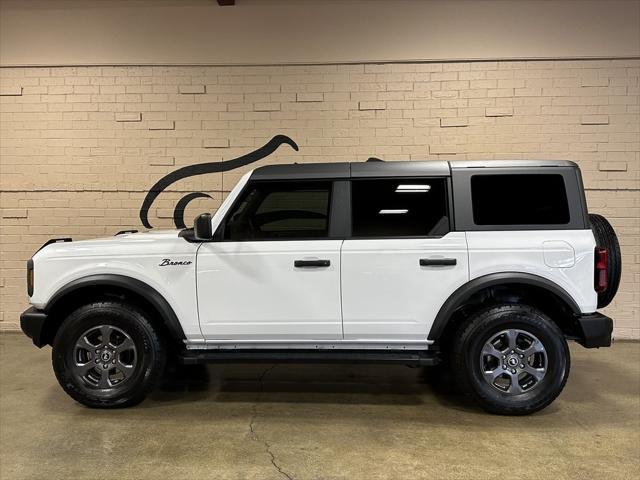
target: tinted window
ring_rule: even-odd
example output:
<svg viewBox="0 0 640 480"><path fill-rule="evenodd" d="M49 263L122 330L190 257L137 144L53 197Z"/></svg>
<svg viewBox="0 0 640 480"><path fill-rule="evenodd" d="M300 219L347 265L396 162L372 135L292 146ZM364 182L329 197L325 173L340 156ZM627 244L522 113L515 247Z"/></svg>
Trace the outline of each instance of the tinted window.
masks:
<svg viewBox="0 0 640 480"><path fill-rule="evenodd" d="M449 230L449 220L447 214L447 202L445 179L408 179L356 180L352 182L352 208L353 212L352 229L353 236L358 237L436 236L445 235Z"/></svg>
<svg viewBox="0 0 640 480"><path fill-rule="evenodd" d="M563 176L558 174L541 174L519 175L474 175L471 179L472 198L474 222L478 225L520 225L567 224L570 220L566 191Z"/></svg>
<svg viewBox="0 0 640 480"><path fill-rule="evenodd" d="M253 184L248 187L234 207L225 224L224 238L231 240L253 240L303 238L319 238L328 236L330 182L266 182Z"/></svg>

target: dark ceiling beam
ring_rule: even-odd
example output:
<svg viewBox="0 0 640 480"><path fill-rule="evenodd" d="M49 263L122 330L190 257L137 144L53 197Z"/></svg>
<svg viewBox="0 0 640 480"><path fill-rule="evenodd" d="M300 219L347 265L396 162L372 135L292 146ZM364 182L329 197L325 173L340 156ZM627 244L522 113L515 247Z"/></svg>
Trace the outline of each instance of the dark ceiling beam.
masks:
<svg viewBox="0 0 640 480"><path fill-rule="evenodd" d="M234 6L235 4L235 0L217 0L218 5L221 6Z"/></svg>

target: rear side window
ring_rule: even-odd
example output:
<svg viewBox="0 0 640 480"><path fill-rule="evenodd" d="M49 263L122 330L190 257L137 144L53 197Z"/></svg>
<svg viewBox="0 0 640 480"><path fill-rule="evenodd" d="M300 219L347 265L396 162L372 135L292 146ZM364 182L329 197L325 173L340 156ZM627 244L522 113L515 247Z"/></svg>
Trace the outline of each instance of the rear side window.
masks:
<svg viewBox="0 0 640 480"><path fill-rule="evenodd" d="M352 180L352 236L357 237L395 237L440 236L445 235L449 230L449 220L447 210L447 196L445 179L405 178L401 179L367 180Z"/></svg>
<svg viewBox="0 0 640 480"><path fill-rule="evenodd" d="M330 194L331 182L263 182L249 186L228 217L224 229L224 238L233 241L323 238L328 236Z"/></svg>
<svg viewBox="0 0 640 480"><path fill-rule="evenodd" d="M503 175L474 175L471 179L472 204L474 223L478 225L536 225L555 224L560 225L569 223L570 217L566 190L563 176L559 174L507 174Z"/></svg>

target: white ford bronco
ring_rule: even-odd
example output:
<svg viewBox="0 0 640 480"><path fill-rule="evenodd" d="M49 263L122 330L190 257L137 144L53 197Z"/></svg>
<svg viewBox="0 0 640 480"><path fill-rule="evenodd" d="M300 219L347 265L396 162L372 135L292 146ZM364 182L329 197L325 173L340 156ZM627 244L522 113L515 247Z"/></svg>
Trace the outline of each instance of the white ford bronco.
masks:
<svg viewBox="0 0 640 480"><path fill-rule="evenodd" d="M272 165L255 169L242 178L214 215L200 214L190 229L141 233L122 232L110 238L72 242L70 238L49 240L27 263L27 279L31 307L21 315L21 327L37 346L52 345L53 369L63 389L76 400L91 407L119 407L139 403L159 379L169 358L185 363L222 362L378 362L447 367L457 386L491 413L524 415L546 407L559 395L568 378L571 357L566 340L573 340L588 348L610 346L613 320L596 311L612 301L620 281L621 257L615 233L604 217L588 214L579 167L568 161L365 162L357 163Z"/></svg>

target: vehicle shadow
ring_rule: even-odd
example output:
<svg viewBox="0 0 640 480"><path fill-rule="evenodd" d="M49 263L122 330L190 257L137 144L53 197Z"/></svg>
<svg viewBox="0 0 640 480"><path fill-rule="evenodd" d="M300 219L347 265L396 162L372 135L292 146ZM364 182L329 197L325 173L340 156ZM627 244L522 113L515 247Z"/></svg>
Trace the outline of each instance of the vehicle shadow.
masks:
<svg viewBox="0 0 640 480"><path fill-rule="evenodd" d="M208 397L214 402L227 403L259 402L382 405L421 405L425 396L442 395L459 403L460 408L468 404L454 389L441 382L440 376L434 377L429 369L384 365L335 365L286 364L268 365L238 364L219 365L171 366L159 386L150 396L150 401L143 404L149 408L169 402L186 402L199 400Z"/></svg>
<svg viewBox="0 0 640 480"><path fill-rule="evenodd" d="M438 368L408 368L402 365L284 364L213 364L215 365L171 366L155 390L138 406L116 412L112 410L100 411L85 408L78 404L72 411L82 416L114 417L130 419L149 418L159 420L169 418L190 422L203 416L213 423L244 414L257 406L278 416L284 411L290 416L321 420L329 411L340 418L368 418L366 412L391 412L400 421L412 421L443 425L462 421L471 425L480 424L489 418L472 400L457 392L450 378ZM640 383L636 361L629 372L617 367L616 355L640 360L640 346L615 344L611 352L575 350L569 381L559 399L543 410L527 417L502 417L500 421L515 429L524 422L531 428L544 428L544 418L552 416L558 428L583 428L580 423L618 425L638 421L629 413L637 411ZM68 413L71 401L53 381L43 400L48 411Z"/></svg>
<svg viewBox="0 0 640 480"><path fill-rule="evenodd" d="M349 405L363 405L434 406L471 414L483 414L482 410L469 398L458 391L448 373L440 368L410 368L400 365L304 364L219 364L204 366L182 366L166 378L141 407L151 409L170 403L178 405L203 400L221 405L251 403ZM559 398L566 403L563 407L557 401L533 416L544 417L575 406L596 412L607 408L618 409L637 398L640 391L640 376L634 381L630 381L629 373L612 367L612 356L604 352L584 351L575 346L569 382ZM610 350L614 352L622 348L633 348L616 345ZM601 390L602 381L607 383L607 389Z"/></svg>

